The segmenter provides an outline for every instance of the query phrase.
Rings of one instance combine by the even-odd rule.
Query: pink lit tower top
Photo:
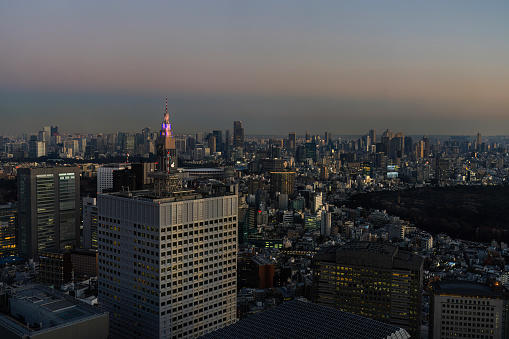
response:
[[[170,173],[176,168],[178,164],[177,153],[175,145],[175,140],[173,137],[173,133],[171,129],[171,125],[169,119],[168,107],[166,98],[166,108],[162,125],[159,135],[156,141],[157,155],[157,170],[160,172]]]

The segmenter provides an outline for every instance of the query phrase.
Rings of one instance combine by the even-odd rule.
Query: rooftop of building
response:
[[[265,265],[272,265],[272,262],[266,258],[262,256],[259,255],[252,258],[255,263],[262,266]]]
[[[0,325],[9,329],[19,334],[29,334],[35,331],[39,333],[52,329],[58,326],[64,326],[87,319],[89,319],[99,316],[108,316],[108,313],[98,308],[79,301],[72,297],[43,285],[28,285],[8,290],[7,291],[9,302],[10,314],[0,314]],[[22,322],[14,317],[16,312],[22,315],[25,320]],[[41,328],[39,324],[45,324]],[[30,321],[29,326],[26,325]]]
[[[394,245],[385,244],[369,242],[350,242],[340,247],[338,251],[355,251],[368,252],[373,254],[391,256],[395,254],[398,250],[398,247]]]
[[[337,245],[323,248],[315,255],[314,259],[317,260],[364,266],[383,267],[387,268],[394,267],[409,269],[416,269],[423,266],[423,258],[420,256],[407,251],[402,251],[395,245],[370,242],[351,242],[343,245]]]
[[[292,300],[272,309],[251,316],[234,324],[202,336],[203,339],[237,339],[248,338],[252,339],[281,338],[295,339],[302,338],[330,339],[337,338],[345,339],[384,338],[405,339],[411,336],[401,328],[357,315],[341,311],[331,308],[298,300]]]
[[[503,297],[502,293],[498,293],[492,290],[488,285],[476,282],[471,281],[455,280],[445,280],[443,281],[437,281],[432,283],[432,290],[435,295],[452,295],[461,296],[484,297],[501,298]]]

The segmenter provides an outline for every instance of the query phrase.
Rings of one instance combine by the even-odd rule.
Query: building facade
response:
[[[399,251],[397,246],[376,243],[360,242],[352,242],[341,247],[337,246],[325,248],[315,255],[313,259],[314,271],[314,298],[317,303],[360,315],[406,329],[413,338],[420,338],[421,305],[423,258],[409,252]]]
[[[18,205],[19,233],[18,246],[20,256],[29,259],[37,259],[38,251],[46,251],[78,248],[80,241],[80,215],[79,211],[80,199],[80,171],[78,167],[63,166],[58,167],[21,168],[18,171]]]
[[[295,172],[270,172],[270,185],[271,193],[274,194],[277,192],[291,196],[294,194],[295,178]]]
[[[17,254],[17,247],[16,234],[17,230],[16,223],[17,205],[0,205],[0,258],[5,257],[13,256]]]
[[[149,197],[142,192],[98,195],[99,241],[99,303],[111,313],[111,337],[116,338],[193,338],[221,327],[235,322],[236,310],[237,203],[237,195],[206,197],[194,194],[160,198]]]
[[[244,148],[244,129],[242,126],[242,122],[240,121],[234,121],[233,138],[233,147],[236,148]]]
[[[97,249],[97,236],[98,226],[97,211],[96,198],[85,197],[83,200],[83,244],[85,249]]]
[[[477,282],[452,280],[450,281],[439,281],[432,283],[430,306],[430,338],[456,338],[460,337],[467,338],[488,338],[493,339],[506,337],[505,329],[506,325],[504,308],[504,298],[501,292],[497,292],[488,286]]]
[[[108,164],[97,168],[97,192],[102,194],[104,190],[111,189],[113,188],[114,176],[114,171],[122,170],[131,168],[130,164],[125,163],[123,164]]]

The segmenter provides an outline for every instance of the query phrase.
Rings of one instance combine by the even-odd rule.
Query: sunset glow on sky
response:
[[[67,132],[96,132],[138,131],[147,126],[157,130],[164,113],[164,100],[167,96],[170,118],[176,134],[231,128],[234,120],[242,120],[247,134],[285,134],[291,131],[321,133],[327,129],[335,134],[364,134],[369,128],[400,130],[408,134],[507,134],[509,123],[509,3],[505,1],[432,1],[420,2],[398,1],[233,1],[158,1],[136,2],[114,1],[3,1],[0,8],[0,134],[35,132],[45,125],[58,125]]]

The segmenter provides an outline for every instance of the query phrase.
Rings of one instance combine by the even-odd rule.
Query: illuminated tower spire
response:
[[[177,165],[177,154],[175,144],[175,139],[173,138],[173,134],[170,123],[169,118],[167,99],[166,100],[165,111],[161,130],[158,137],[156,142],[157,152],[158,164],[157,168],[159,172],[163,172],[170,173]]]
[[[157,196],[168,196],[182,191],[181,183],[177,176],[174,172],[178,164],[177,152],[169,118],[167,99],[166,100],[166,106],[161,130],[156,141],[157,157],[157,172],[151,175],[154,179],[154,190]]]
[[[169,117],[168,108],[167,97],[166,99],[166,105],[165,112],[162,125],[162,128],[160,132],[160,137],[172,137],[172,134],[171,125],[169,121]]]

